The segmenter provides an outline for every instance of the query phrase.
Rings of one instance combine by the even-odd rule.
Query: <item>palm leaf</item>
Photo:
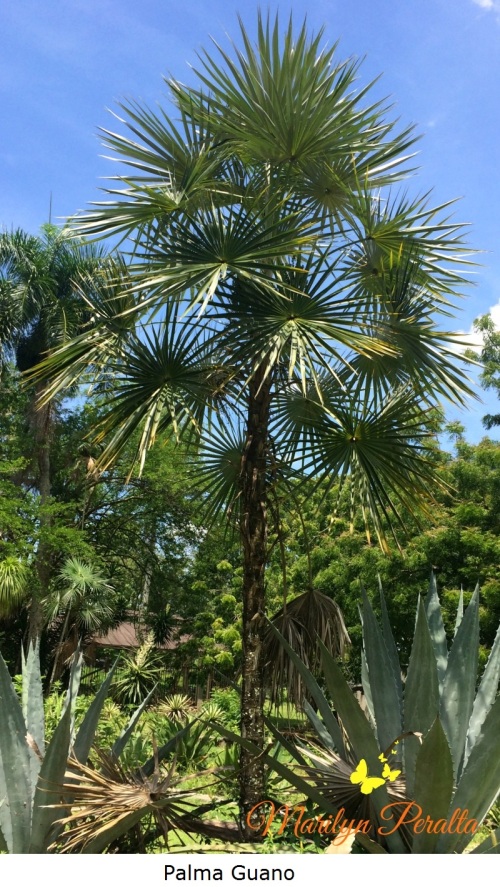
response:
[[[334,657],[342,657],[350,641],[341,611],[335,601],[315,589],[310,589],[289,602],[271,619],[271,623],[312,674],[318,671],[320,663],[319,639]],[[269,626],[266,632],[263,643],[263,655],[266,666],[267,685],[272,703],[278,706],[286,693],[287,701],[300,707],[308,691],[301,676],[280,638]]]

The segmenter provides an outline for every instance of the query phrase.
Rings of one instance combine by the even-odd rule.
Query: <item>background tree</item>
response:
[[[487,390],[493,388],[500,396],[500,334],[490,314],[477,317],[473,324],[475,331],[481,335],[482,339],[481,351],[479,355],[472,349],[466,351],[467,356],[473,360],[479,360],[483,367],[480,377],[481,386]],[[488,430],[500,424],[500,413],[495,414],[488,414],[483,417],[483,423]]]
[[[265,573],[271,505],[276,490],[302,471],[332,483],[350,476],[352,496],[384,545],[385,528],[400,522],[402,509],[415,515],[422,500],[430,501],[438,479],[433,459],[427,457],[427,412],[442,395],[460,400],[467,387],[449,347],[453,337],[437,328],[436,316],[448,310],[449,298],[462,283],[459,262],[464,261],[460,227],[422,199],[410,200],[386,190],[405,175],[407,152],[415,139],[409,129],[397,134],[384,104],[370,101],[368,88],[355,92],[356,62],[338,62],[333,50],[320,51],[321,34],[310,38],[304,26],[295,35],[291,23],[286,32],[259,17],[256,46],[242,27],[242,50],[201,56],[198,90],[169,82],[179,122],[133,103],[123,106],[131,136],[106,132],[106,146],[127,165],[119,189],[113,184],[109,200],[76,224],[78,234],[129,236],[132,246],[128,310],[111,315],[95,305],[93,326],[57,353],[41,373],[57,374],[49,392],[56,393],[93,365],[99,379],[116,379],[97,437],[105,443],[99,465],[106,468],[140,427],[137,455],[139,470],[158,433],[167,429],[192,443],[198,482],[206,497],[208,516],[225,511],[237,525],[242,551],[242,737],[263,747]],[[242,814],[262,798],[264,763],[243,750],[241,773]]]
[[[77,334],[89,315],[80,291],[95,289],[103,259],[102,249],[72,238],[67,230],[46,224],[38,237],[19,230],[0,234],[0,372],[9,358],[20,372],[30,371],[50,351]],[[57,407],[53,397],[44,397],[47,385],[39,380],[30,387],[27,402],[26,418],[27,430],[33,441],[31,481],[40,498],[40,522],[46,526],[50,524],[51,471],[50,456]],[[39,541],[36,558],[37,589],[33,590],[29,631],[32,638],[40,636],[43,622],[40,598],[47,591],[51,576],[51,552],[42,535]]]

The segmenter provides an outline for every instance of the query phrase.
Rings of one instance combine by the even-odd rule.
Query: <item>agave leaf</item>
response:
[[[472,854],[476,853],[485,854],[500,853],[500,827],[488,835],[488,836],[482,843],[471,851]]]
[[[115,758],[119,759],[139,719],[156,689],[156,684],[128,720],[128,723],[112,746],[111,753]]]
[[[437,590],[435,575],[431,574],[429,590],[425,603],[425,607],[430,633],[436,656],[440,691],[442,693],[444,677],[447,669],[448,652],[445,632]]]
[[[469,722],[473,708],[478,664],[479,634],[479,587],[477,586],[455,637],[449,654],[447,671],[443,683],[443,691],[440,704],[440,714],[450,745],[454,766],[455,777],[459,776],[463,759]]]
[[[498,696],[486,717],[481,729],[481,733],[471,752],[466,766],[462,773],[458,787],[452,800],[448,817],[457,809],[468,811],[466,818],[476,820],[479,825],[494,802],[500,790],[500,756],[498,752],[500,729],[500,696]],[[453,833],[441,835],[436,849],[437,853],[461,853],[471,839],[471,834],[461,834]]]
[[[382,632],[388,653],[394,676],[399,700],[401,719],[403,711],[403,689],[401,675],[401,668],[398,651],[389,620],[386,602],[380,577],[378,577],[382,620]]]
[[[327,649],[320,642],[323,670],[328,689],[343,726],[349,738],[351,747],[358,761],[362,759],[366,760],[369,772],[373,775],[380,772],[381,765],[379,759],[380,750],[367,718],[362,711],[343,675],[341,670]],[[380,823],[387,827],[394,819],[381,818],[381,810],[389,805],[389,799],[385,786],[380,786],[371,796],[373,806],[378,815]],[[404,853],[405,849],[400,836],[396,831],[387,835],[386,840],[391,852],[398,853]]]
[[[340,668],[325,648],[321,648],[323,669],[328,690],[350,741],[352,749],[358,760],[365,757],[369,767],[379,769],[380,765],[378,759],[380,752],[377,742],[367,719],[360,707]]]
[[[335,816],[339,811],[321,792],[316,786],[309,782],[293,769],[284,764],[266,752],[262,753],[262,749],[235,733],[230,731],[218,724],[210,724],[224,737],[242,746],[249,751],[264,758],[271,768],[301,792],[304,796],[317,804],[320,811]],[[386,853],[384,849],[367,835],[359,832],[356,837],[357,842],[371,853]]]
[[[335,748],[340,755],[345,758],[345,752],[344,743],[339,725],[324,694],[320,688],[316,681],[307,668],[288,643],[271,622],[269,626],[276,635],[293,662],[301,676],[308,691],[314,700],[323,719],[324,724],[332,739]]]
[[[73,752],[76,758],[82,763],[86,763],[95,735],[103,705],[107,697],[111,682],[118,663],[118,658],[113,665],[95,696],[87,711],[74,741]]]
[[[2,831],[0,827],[0,853],[4,853],[7,854],[8,852],[8,847],[6,842]],[[0,806],[2,806],[3,802],[4,801],[0,802]]]
[[[287,740],[280,732],[270,719],[264,716],[264,720],[267,727],[274,736],[279,744],[300,764],[306,766],[307,763],[295,745]],[[311,711],[314,711],[306,700],[303,704],[308,706]],[[325,730],[324,726],[320,720],[319,722],[323,730]],[[327,734],[328,738],[330,739],[329,734]],[[317,718],[316,713],[314,713],[316,717]]]
[[[463,588],[461,588],[460,592],[459,601],[458,605],[454,631],[454,636],[456,636],[459,627],[463,618],[464,609]]]
[[[425,737],[417,755],[415,771],[414,792],[409,794],[422,809],[422,817],[428,816],[435,822],[439,820],[446,820],[454,785],[453,776],[453,764],[448,742],[439,718],[436,718],[430,730]],[[412,853],[424,854],[433,853],[440,834],[429,834],[425,831],[415,835],[412,846]]]
[[[146,777],[150,776],[154,773],[156,765],[162,761],[170,752],[175,751],[176,746],[181,739],[187,734],[193,725],[199,719],[196,719],[189,722],[182,728],[166,743],[158,749],[157,753],[148,760],[140,769],[140,773]]]
[[[402,730],[400,702],[392,662],[383,636],[365,591],[363,589],[363,637],[377,733],[380,749],[386,749],[401,734]]]
[[[303,709],[315,730],[323,745],[327,748],[333,751],[336,749],[331,736],[324,725],[322,721],[318,716],[308,701],[304,700],[303,705]]]
[[[418,731],[425,735],[437,717],[439,709],[439,687],[436,658],[423,601],[419,598],[415,631],[407,673],[405,688],[404,728],[405,732]],[[405,769],[407,792],[408,797],[413,798],[415,771],[415,764],[420,748],[415,737],[411,737],[405,740]]]
[[[9,853],[26,853],[29,845],[32,789],[30,779],[30,757],[26,739],[26,728],[20,704],[6,665],[0,653],[0,704],[1,708],[0,727],[0,799],[3,803],[0,808],[0,827]]]
[[[369,675],[365,652],[362,649],[361,656],[361,681],[363,689],[363,692],[371,722],[373,727],[375,728],[375,718]]]
[[[43,760],[35,793],[32,826],[32,832],[29,853],[45,853],[53,840],[55,840],[58,829],[53,827],[60,817],[61,809],[48,806],[63,800],[61,796],[61,786],[64,780],[70,748],[74,707],[74,702],[68,690],[67,705],[48,746]]]
[[[464,767],[472,750],[480,734],[481,729],[487,714],[496,698],[500,680],[500,626],[499,626],[478,691],[476,695],[468,729],[464,761]]]
[[[32,744],[29,745],[30,765],[30,777],[32,790],[34,794],[41,765],[41,756],[43,757],[45,746],[45,741],[43,695],[43,690],[40,670],[39,647],[39,639],[35,645],[29,644],[27,657],[22,650],[22,704],[23,714],[27,730],[41,755],[37,754]]]

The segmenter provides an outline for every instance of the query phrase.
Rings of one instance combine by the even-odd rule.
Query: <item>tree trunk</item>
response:
[[[52,406],[50,402],[37,410],[36,399],[32,405],[32,413],[31,420],[35,439],[37,466],[37,485],[40,497],[40,526],[41,538],[39,542],[35,563],[38,581],[38,588],[33,590],[29,615],[29,639],[34,642],[40,637],[43,629],[43,614],[40,599],[47,593],[52,571],[50,546],[43,538],[43,530],[50,525],[50,518],[45,509],[49,502],[51,493],[50,462],[50,451],[52,428]],[[35,398],[42,392],[38,388]]]
[[[266,472],[268,452],[268,433],[271,393],[270,373],[264,381],[265,363],[255,375],[249,386],[249,393],[246,444],[242,460],[241,479],[241,500],[242,512],[240,529],[243,551],[243,615],[242,644],[243,656],[241,714],[241,736],[255,744],[260,749],[264,749],[264,682],[262,654],[262,639],[264,627],[265,591],[265,570],[267,555],[267,491]],[[264,761],[242,748],[240,759],[240,811],[242,832],[245,837],[256,837],[247,821],[247,816],[252,807],[264,800]]]

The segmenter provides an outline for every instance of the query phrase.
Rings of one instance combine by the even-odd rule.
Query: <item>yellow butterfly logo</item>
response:
[[[401,774],[401,770],[391,770],[389,765],[387,762],[384,766],[382,773],[382,777],[392,782]]]
[[[378,777],[372,777],[368,776],[368,767],[365,759],[361,759],[355,770],[351,773],[350,778],[351,783],[358,785],[359,783],[361,793],[368,795],[375,789],[385,784],[385,779]]]

